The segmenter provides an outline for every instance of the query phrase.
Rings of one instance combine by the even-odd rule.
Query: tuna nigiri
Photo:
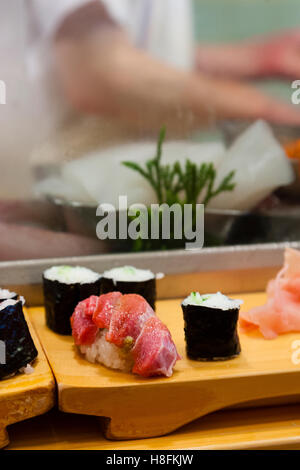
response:
[[[76,345],[88,361],[101,363],[111,368],[132,372],[145,377],[164,375],[168,377],[172,375],[174,364],[180,359],[168,328],[164,325],[144,298],[139,295],[133,294],[123,295],[119,292],[112,292],[99,296],[92,296],[78,304],[71,318],[72,334]]]
[[[276,278],[270,281],[267,287],[267,301],[265,305],[254,308],[247,312],[240,312],[240,324],[242,331],[248,331],[252,329],[259,329],[265,338],[272,339],[283,333],[300,331],[300,251],[289,248],[286,248],[284,258],[284,265],[277,275]]]

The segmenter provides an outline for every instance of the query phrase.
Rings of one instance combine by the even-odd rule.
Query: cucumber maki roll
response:
[[[200,295],[198,292],[193,292],[183,301],[182,305],[187,355],[191,359],[202,361],[216,361],[229,359],[239,355],[241,349],[237,330],[237,326],[240,306],[243,301],[230,299],[219,292],[215,294]]]
[[[43,272],[43,282],[44,300],[46,316],[46,324],[54,332],[64,335],[71,335],[71,329],[70,320],[75,308],[79,302],[91,296],[100,294],[100,289],[101,275],[89,269],[78,266],[54,266]]]
[[[105,294],[110,292],[117,291],[123,294],[137,294],[142,296],[155,311],[156,293],[156,276],[152,271],[140,269],[130,266],[125,266],[112,269],[104,272],[101,281],[101,294]]]
[[[3,379],[25,369],[30,369],[30,365],[37,356],[38,353],[31,336],[23,311],[22,300],[4,300],[0,305],[0,379]]]

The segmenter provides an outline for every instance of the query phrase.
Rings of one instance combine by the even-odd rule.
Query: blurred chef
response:
[[[273,74],[289,76],[298,72],[291,61],[299,47],[299,34],[290,35],[285,41],[279,38],[234,46],[195,46],[193,40],[191,0],[38,0],[18,0],[11,2],[0,1],[2,12],[0,19],[0,51],[1,77],[7,83],[7,105],[0,107],[2,197],[28,197],[30,190],[30,178],[28,157],[33,147],[60,128],[74,111],[100,116],[136,129],[157,131],[163,122],[171,130],[185,127],[192,129],[222,118],[262,118],[272,121],[300,125],[300,113],[295,108],[265,95],[243,82],[234,81],[236,77],[243,78]],[[87,240],[83,237],[32,227],[17,226],[12,222],[14,210],[20,222],[29,221],[42,224],[40,212],[26,209],[22,218],[20,206],[3,203],[0,209],[0,259],[17,259],[44,256],[77,255],[98,252],[101,248],[97,240]]]

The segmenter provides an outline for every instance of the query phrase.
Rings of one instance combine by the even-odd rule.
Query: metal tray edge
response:
[[[49,267],[58,264],[82,265],[99,272],[121,265],[133,265],[137,267],[150,269],[154,272],[162,272],[168,275],[213,272],[219,271],[267,268],[279,267],[282,263],[284,248],[289,247],[300,249],[300,242],[289,242],[285,243],[279,243],[248,245],[230,247],[210,248],[204,248],[200,250],[181,250],[154,252],[118,254],[109,254],[81,257],[73,257],[15,261],[0,262],[0,286],[41,284],[41,273]]]

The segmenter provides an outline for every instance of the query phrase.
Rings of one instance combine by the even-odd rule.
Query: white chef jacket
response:
[[[56,83],[52,65],[51,52],[51,40],[56,29],[66,16],[78,8],[89,2],[89,0],[15,0],[11,2],[0,0],[1,13],[0,20],[0,79],[5,81],[7,88],[6,105],[0,105],[0,198],[7,195],[14,197],[27,196],[30,191],[30,171],[28,162],[32,149],[59,128],[70,111]],[[102,0],[112,17],[125,28],[134,44],[138,47],[143,48],[156,57],[166,62],[181,68],[188,69],[192,67],[193,57],[193,39],[191,5],[192,0]]]
[[[193,39],[192,16],[192,0],[101,0],[113,18],[126,29],[134,44],[147,50],[156,57],[178,67],[191,68],[193,60]],[[30,14],[35,20],[38,28],[43,35],[51,34],[64,17],[75,9],[89,2],[90,0],[26,0],[29,5]]]

